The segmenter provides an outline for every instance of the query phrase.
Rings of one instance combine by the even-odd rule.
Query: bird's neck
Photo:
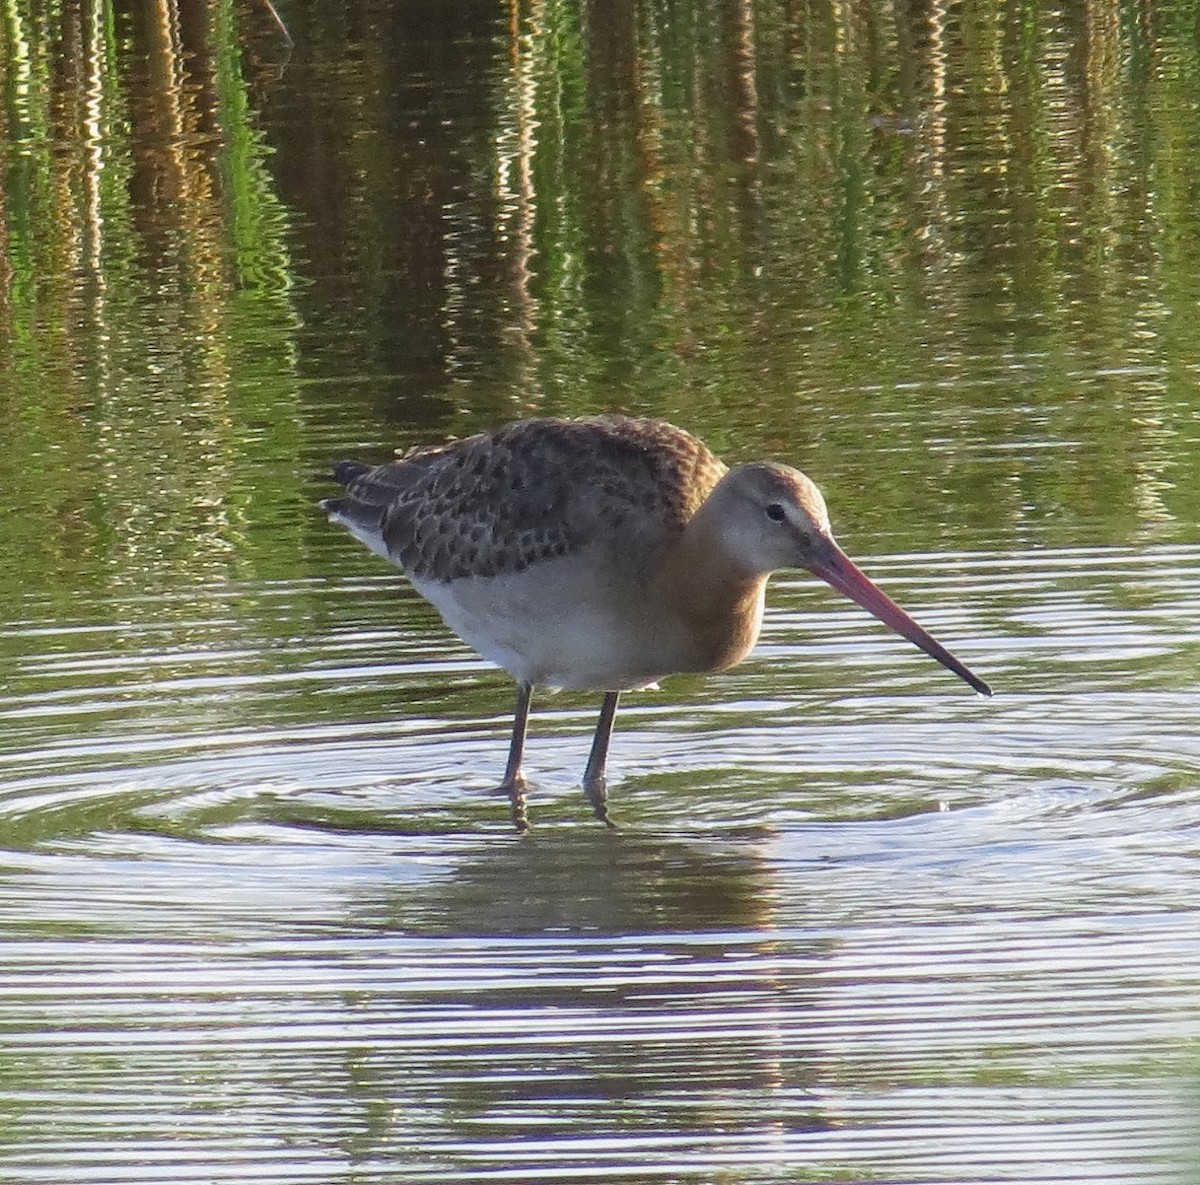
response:
[[[761,624],[767,575],[757,572],[746,572],[728,558],[708,531],[694,518],[676,545],[662,572],[664,594],[688,638],[695,655],[693,669],[707,671],[726,669],[741,661],[756,644]]]

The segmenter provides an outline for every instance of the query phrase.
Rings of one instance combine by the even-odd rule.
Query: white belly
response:
[[[562,689],[623,690],[648,686],[667,674],[688,668],[683,656],[687,649],[681,624],[648,599],[644,591],[629,581],[600,581],[573,557],[542,563],[513,575],[465,578],[446,583],[413,580],[414,587],[437,608],[448,626],[479,653],[523,682]]]

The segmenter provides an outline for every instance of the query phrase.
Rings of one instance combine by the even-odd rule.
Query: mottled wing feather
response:
[[[608,543],[616,556],[645,554],[645,545],[677,536],[727,469],[702,442],[665,422],[607,416],[576,420],[531,419],[447,445],[424,449],[356,477],[348,490],[352,498],[386,504],[380,528],[389,553],[415,578],[445,582],[465,577],[509,574],[597,543]]]

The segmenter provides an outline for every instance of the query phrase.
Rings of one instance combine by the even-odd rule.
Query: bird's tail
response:
[[[356,461],[339,461],[333,467],[333,478],[347,489],[343,496],[321,500],[319,504],[333,522],[340,525],[372,551],[384,558],[396,563],[383,537],[383,521],[388,506],[411,481],[411,475],[400,462],[376,466]]]

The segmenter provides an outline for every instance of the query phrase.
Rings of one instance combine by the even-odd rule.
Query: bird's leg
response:
[[[605,694],[588,761],[583,778],[583,788],[597,818],[611,828],[615,826],[608,814],[605,770],[608,750],[616,715],[620,692],[612,691]]]
[[[514,825],[519,832],[525,832],[529,830],[524,793],[527,785],[521,767],[531,701],[532,685],[521,681],[517,687],[517,695],[509,753],[503,782],[499,789],[509,795]]]

